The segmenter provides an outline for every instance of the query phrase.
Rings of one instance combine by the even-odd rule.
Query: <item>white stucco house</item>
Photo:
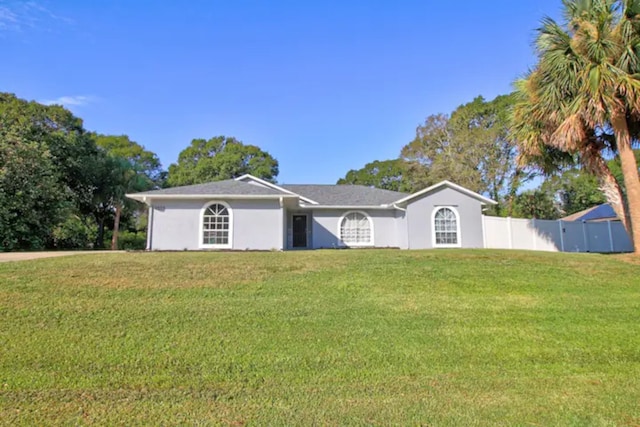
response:
[[[236,179],[129,194],[129,198],[143,202],[149,206],[147,250],[201,250],[220,249],[243,250],[277,250],[358,247],[392,247],[404,249],[418,249],[447,247],[484,248],[482,207],[497,202],[450,182],[445,181],[412,194],[408,194],[356,185],[277,185],[249,175],[245,175]]]

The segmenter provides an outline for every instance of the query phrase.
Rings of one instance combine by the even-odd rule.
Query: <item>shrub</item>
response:
[[[118,237],[118,249],[125,250],[144,250],[146,247],[146,232],[140,232],[122,231]]]
[[[52,239],[54,248],[59,249],[86,249],[92,247],[95,236],[95,231],[92,227],[88,227],[77,215],[71,215],[66,218],[66,220],[55,227],[52,232]]]

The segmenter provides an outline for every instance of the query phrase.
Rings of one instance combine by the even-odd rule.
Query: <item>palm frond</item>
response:
[[[515,83],[515,104],[512,115],[513,133],[520,148],[522,159],[540,159],[545,150],[550,148],[565,152],[571,155],[589,150],[616,150],[615,139],[601,130],[609,128],[611,115],[623,113],[628,117],[634,140],[640,143],[640,0],[563,0],[564,8],[563,22],[558,22],[548,17],[543,19],[537,31],[536,48],[538,63],[524,78]]]

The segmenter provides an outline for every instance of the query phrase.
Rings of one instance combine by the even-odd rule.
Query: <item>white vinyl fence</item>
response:
[[[633,248],[631,241],[621,222],[617,221],[595,222],[581,222],[553,220],[521,219],[483,216],[483,225],[485,248],[504,249],[522,249],[548,251],[609,253],[614,252],[631,252]]]

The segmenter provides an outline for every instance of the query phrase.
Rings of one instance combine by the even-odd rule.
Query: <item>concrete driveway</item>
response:
[[[0,262],[19,261],[47,258],[56,257],[77,255],[94,254],[117,253],[123,253],[126,251],[109,251],[106,250],[102,251],[60,251],[38,252],[0,252]]]

